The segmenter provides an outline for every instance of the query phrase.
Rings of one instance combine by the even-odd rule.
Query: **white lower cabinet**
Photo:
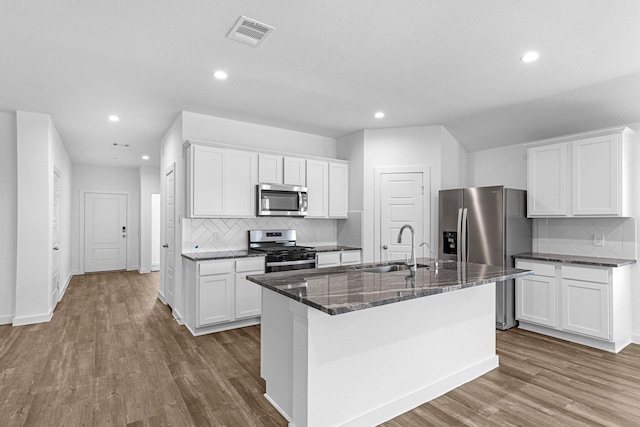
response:
[[[556,299],[557,291],[555,275],[555,266],[551,264],[543,264],[522,262],[518,262],[517,268],[532,270],[537,274],[516,279],[516,317],[520,320],[527,321],[546,326],[557,327],[556,314]]]
[[[611,310],[610,295],[612,290],[609,284],[608,271],[600,269],[591,269],[568,266],[561,266],[562,282],[562,329],[598,338],[609,340],[611,336]]]
[[[223,274],[217,274],[200,277],[198,283],[197,327],[231,320],[233,317],[231,293],[233,289],[232,275],[228,273]]]
[[[605,267],[579,266],[571,264],[535,262],[517,259],[516,268],[533,270],[536,274],[516,279],[516,317],[520,322],[520,328],[526,329],[609,351],[618,352],[631,342],[630,272],[629,267]]]
[[[264,273],[264,257],[251,257],[234,259],[194,261],[186,259],[182,262],[186,287],[187,307],[186,324],[192,334],[197,335],[246,326],[259,323],[261,312],[261,290],[260,286],[245,279],[248,275]]]
[[[317,268],[334,267],[357,264],[361,263],[361,250],[347,250],[343,251],[321,252],[317,253]]]

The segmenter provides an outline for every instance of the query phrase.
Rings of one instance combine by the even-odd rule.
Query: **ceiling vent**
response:
[[[270,26],[244,16],[241,16],[231,30],[227,37],[234,40],[253,46],[258,46],[274,28]]]

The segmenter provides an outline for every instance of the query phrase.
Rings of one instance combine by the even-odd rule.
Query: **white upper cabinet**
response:
[[[346,164],[329,162],[329,217],[334,218],[347,218],[348,210],[348,184],[349,166]]]
[[[307,160],[306,168],[308,203],[308,211],[307,218],[327,218],[329,213],[329,177],[328,162],[312,160]]]
[[[284,157],[284,170],[283,183],[286,185],[302,186],[306,186],[306,161],[305,159],[289,157]]]
[[[577,141],[571,143],[573,164],[573,185],[572,210],[574,215],[621,215],[623,210],[621,203],[622,189],[620,135],[606,135],[599,137],[589,138]]]
[[[259,161],[259,171],[258,182],[266,184],[283,184],[283,156],[264,154],[260,153],[258,157]]]
[[[257,181],[257,154],[245,151],[235,150],[192,144],[187,148],[187,216],[192,218],[239,217],[255,217],[255,185]]]
[[[528,149],[528,167],[527,204],[529,216],[562,216],[567,215],[566,197],[567,167],[567,146],[563,144],[555,144],[546,146],[536,147]]]
[[[560,138],[532,144],[528,151],[528,217],[547,217],[562,216],[573,217],[596,216],[630,216],[630,182],[629,153],[630,137],[634,132],[627,128],[616,128]]]
[[[279,184],[301,186],[305,186],[306,182],[306,160],[301,158],[287,157],[281,155],[259,154],[259,155],[259,182],[267,184]]]

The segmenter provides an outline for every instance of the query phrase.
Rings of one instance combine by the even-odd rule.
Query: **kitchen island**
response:
[[[482,375],[498,366],[495,344],[495,282],[533,274],[529,271],[467,263],[447,262],[436,268],[419,268],[413,278],[408,271],[375,272],[367,265],[293,271],[250,276],[246,278],[262,286],[261,375],[266,381],[266,397],[293,426],[375,425],[392,418]],[[418,259],[420,264],[429,264],[430,259]]]

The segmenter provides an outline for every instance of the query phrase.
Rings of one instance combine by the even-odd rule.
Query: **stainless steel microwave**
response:
[[[308,204],[307,187],[285,185],[265,184],[258,184],[257,189],[257,216],[298,216],[302,217],[307,215]]]

